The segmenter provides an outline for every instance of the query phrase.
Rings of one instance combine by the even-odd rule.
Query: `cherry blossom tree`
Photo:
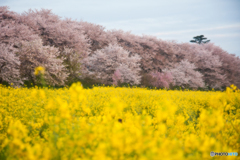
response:
[[[89,48],[90,46],[90,41],[84,34],[83,27],[79,23],[79,22],[68,19],[61,20],[60,17],[52,13],[51,10],[41,9],[43,10],[34,10],[36,11],[30,10],[22,14],[22,19],[23,23],[27,24],[37,34],[41,37],[43,41],[43,45],[47,45],[57,47],[61,53],[60,56],[64,57],[64,63],[69,66],[67,67],[70,74],[69,80],[69,83],[79,80],[79,75],[84,68],[79,64],[82,64],[82,60],[88,56],[90,52]],[[71,49],[66,51],[66,48]]]
[[[135,84],[162,86],[168,86],[171,78],[164,71],[172,71],[173,81],[178,85],[187,86],[187,81],[191,87],[203,86],[199,79],[202,79],[207,87],[215,88],[219,88],[234,84],[240,87],[240,59],[234,55],[227,52],[212,43],[203,44],[199,45],[187,43],[178,43],[175,41],[165,41],[155,37],[146,35],[139,36],[120,30],[114,30],[106,31],[103,26],[81,21],[80,22],[66,18],[62,19],[51,11],[46,9],[36,10],[30,10],[21,14],[10,11],[8,7],[0,7],[0,45],[2,49],[0,62],[1,72],[1,81],[7,81],[16,84],[20,84],[24,78],[35,80],[32,74],[33,67],[40,63],[41,65],[51,64],[54,67],[50,70],[46,65],[46,76],[50,83],[63,84],[67,76],[65,69],[67,69],[68,75],[67,80],[69,84],[85,77],[95,77],[95,80],[100,80],[106,84],[117,84],[117,82]],[[26,64],[31,63],[27,56],[33,56],[35,65],[30,65],[31,74],[26,72],[23,68],[28,68]],[[60,75],[54,75],[53,71],[59,67],[64,78],[59,78]],[[192,78],[188,79],[184,78],[189,69],[193,77],[197,77],[195,82]],[[19,66],[21,66],[21,79],[19,77]],[[178,70],[179,76],[183,79],[176,80]],[[187,68],[178,69],[182,65],[186,65]],[[15,74],[9,75],[10,68]],[[64,63],[64,66],[60,67],[60,61]],[[31,53],[39,53],[39,57]],[[29,46],[35,46],[36,50],[30,47]],[[50,59],[46,55],[52,55]],[[27,53],[23,54],[24,48]],[[14,82],[12,77],[16,77]],[[30,48],[30,51],[25,49]],[[201,73],[202,77],[198,74]]]
[[[172,73],[164,72],[166,73],[160,72],[155,72],[157,71],[153,72],[152,73],[151,75],[153,78],[151,82],[152,86],[160,88],[159,87],[169,88],[171,83],[173,83],[173,78],[171,74]]]
[[[21,20],[20,19],[21,16],[15,12],[9,11],[9,8],[5,6],[1,6],[0,9],[0,63],[0,84],[4,81],[9,83],[9,84],[13,83],[16,87],[24,83],[23,82],[20,76],[20,64],[19,57],[16,53],[22,40],[29,41],[33,40],[38,38],[38,35],[34,34],[32,30],[26,25],[22,24]]]
[[[114,83],[113,80],[113,76],[114,72],[120,72],[121,78],[123,83],[135,84],[139,84],[141,78],[139,74],[140,70],[139,64],[140,58],[138,55],[129,56],[129,52],[125,50],[120,46],[116,44],[108,44],[110,45],[100,50],[95,51],[93,55],[85,59],[86,63],[86,68],[88,68],[88,76],[93,77],[96,79],[100,80],[102,83],[106,84],[110,84]]]
[[[176,49],[175,51],[174,41],[164,41],[153,36],[146,36],[148,35],[138,36],[134,35],[129,32],[125,32],[121,30],[112,30],[111,33],[117,38],[118,42],[118,44],[124,48],[126,50],[130,51],[130,55],[136,53],[138,53],[141,58],[140,64],[141,70],[141,78],[142,76],[141,84],[145,86],[153,85],[152,84],[152,73],[155,72],[160,72],[165,68],[171,67],[172,63],[177,61],[175,57],[174,58]]]
[[[229,84],[227,80],[226,81],[226,76],[222,71],[221,69],[222,63],[218,55],[213,55],[211,51],[205,49],[204,46],[207,44],[202,45],[192,44],[188,49],[188,51],[185,47],[186,50],[185,55],[185,59],[186,59],[191,63],[195,64],[195,65],[200,73],[202,73],[204,82],[205,82],[206,86],[213,88],[220,88]]]
[[[83,73],[84,73],[82,68],[84,67],[82,61],[82,60],[76,52],[72,48],[68,48],[64,47],[64,49],[61,53],[60,51],[60,58],[61,56],[64,60],[64,63],[66,67],[67,71],[69,74],[68,78],[67,79],[67,83],[70,84],[74,82],[79,81],[80,78]],[[84,70],[86,70],[85,67]]]
[[[75,21],[73,21],[70,19],[61,20],[60,17],[52,13],[51,10],[43,9],[41,10],[34,10],[36,11],[30,10],[22,14],[22,22],[26,24],[40,36],[43,40],[43,44],[58,47],[61,51],[65,47],[72,48],[84,57],[88,55],[88,47],[89,49],[88,39],[83,35],[83,31],[81,26]]]
[[[174,64],[178,63],[183,60],[187,60],[191,63],[192,63],[196,66],[196,70],[202,73],[204,82],[205,82],[206,86],[213,88],[221,88],[221,87],[229,85],[229,83],[224,73],[221,69],[222,65],[222,61],[220,60],[220,56],[219,56],[215,54],[210,50],[206,50],[206,45],[210,45],[209,44],[199,45],[195,44],[183,43],[176,43],[172,42],[171,46],[173,46],[171,50],[173,54],[173,58],[168,65],[165,65],[165,68],[168,69],[172,68],[170,64]]]
[[[154,59],[155,54],[154,50],[156,46],[154,44],[156,43],[152,42],[151,38],[146,38],[148,37],[139,36],[132,34],[129,32],[125,32],[121,30],[112,30],[111,33],[113,35],[117,38],[118,44],[124,48],[124,49],[129,51],[130,53],[130,55],[137,53],[141,58],[140,66],[142,70],[142,72],[148,72],[152,71],[153,67],[152,62],[153,57]]]
[[[120,83],[122,83],[122,77],[121,73],[117,68],[112,76],[113,84],[114,85],[116,86]]]
[[[206,44],[202,47],[208,51],[212,53],[212,55],[217,56],[218,56],[220,61],[221,61],[222,65],[221,64],[220,69],[223,75],[226,75],[225,84],[225,86],[229,86],[230,84],[234,84],[239,87],[240,87],[240,58],[233,54],[230,54],[222,49],[221,47],[217,46],[212,43],[208,43],[210,44]]]
[[[196,88],[200,87],[204,87],[203,75],[199,72],[195,70],[197,69],[195,65],[191,63],[186,60],[184,60],[177,64],[175,64],[175,67],[171,69],[165,69],[164,72],[166,72],[171,73],[171,74],[173,78],[174,85],[183,87],[183,88],[187,87]]]
[[[64,59],[58,58],[59,52],[57,48],[49,46],[44,46],[42,45],[42,41],[43,40],[39,39],[34,41],[30,42],[23,41],[18,53],[19,55],[21,64],[20,65],[20,69],[21,77],[25,80],[29,80],[35,84],[38,83],[37,78],[34,74],[34,69],[39,66],[41,66],[45,68],[45,72],[44,77],[47,83],[47,84],[54,85],[64,85],[64,81],[65,81],[68,75],[68,73],[66,73],[66,69],[64,65],[62,64]]]
[[[14,45],[14,47],[18,47],[18,43],[23,40],[26,41],[30,41],[38,38],[38,35],[34,34],[34,32],[26,25],[21,22],[20,17],[22,17],[18,14],[14,12],[8,10],[8,7],[4,6],[0,8],[0,43],[4,43],[10,45]]]
[[[141,58],[137,55],[135,55],[129,58],[129,60],[131,62],[124,62],[126,63],[120,62],[120,63],[118,67],[116,69],[117,71],[118,69],[121,74],[122,82],[123,83],[127,83],[133,85],[135,85],[140,84],[141,76],[139,75],[140,71],[140,66],[139,68],[140,63],[139,62]]]
[[[4,81],[10,84],[12,83],[13,85],[18,86],[22,84],[23,83],[20,76],[20,63],[19,59],[14,53],[14,49],[12,46],[4,44],[0,44],[0,83],[2,83]]]
[[[83,33],[89,40],[91,52],[92,53],[99,49],[101,49],[107,46],[111,43],[117,43],[117,40],[115,36],[109,31],[105,31],[105,27],[104,27],[100,25],[95,24],[83,21],[79,21],[81,22],[78,22],[78,25],[82,27]]]

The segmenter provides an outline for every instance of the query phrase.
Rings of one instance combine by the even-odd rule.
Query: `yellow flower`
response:
[[[34,75],[35,73],[35,75],[39,75],[39,73],[42,74],[46,73],[45,72],[45,68],[41,66],[40,66],[36,68],[35,69]]]
[[[0,86],[0,151],[5,154],[0,154],[7,159],[79,159],[83,160],[92,159],[170,159],[209,159],[211,151],[228,152],[240,152],[238,142],[240,138],[239,132],[240,116],[240,100],[239,91],[236,91],[234,86],[228,87],[227,92],[209,91],[183,91],[149,90],[142,88],[125,88],[103,87],[95,87],[92,89],[84,89],[80,83],[76,83],[69,88],[53,89],[33,87],[35,88],[16,88]],[[42,74],[42,68],[36,68],[37,74]],[[119,124],[119,119],[123,120]]]

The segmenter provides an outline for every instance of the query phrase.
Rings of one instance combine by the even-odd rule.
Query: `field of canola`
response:
[[[141,160],[174,159],[239,159],[240,156],[216,156],[212,158],[210,155],[210,151],[221,152],[240,152],[240,91],[233,85],[224,92],[210,91],[179,91],[151,90],[140,88],[95,87],[92,89],[83,89],[79,83],[77,83],[68,88],[57,89],[21,88],[16,89],[8,87],[0,86],[0,159],[30,159],[28,160],[40,159],[45,160],[49,159],[53,160],[90,159],[94,160],[127,159]]]

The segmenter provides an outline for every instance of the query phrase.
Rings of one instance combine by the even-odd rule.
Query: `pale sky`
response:
[[[9,6],[10,10],[21,13],[30,9],[51,9],[53,13],[65,18],[69,18],[86,21],[104,26],[106,30],[117,29],[121,29],[125,31],[131,31],[133,34],[142,35],[142,34],[155,36],[163,40],[175,40],[178,42],[189,42],[194,36],[203,35],[209,39],[216,45],[219,46],[231,54],[235,54],[240,57],[240,0],[0,0],[0,6]]]

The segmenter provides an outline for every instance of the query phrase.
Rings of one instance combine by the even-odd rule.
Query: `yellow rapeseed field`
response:
[[[210,156],[210,151],[219,152],[240,152],[240,91],[233,85],[223,92],[217,91],[192,91],[150,90],[142,88],[95,87],[92,89],[83,89],[80,83],[76,83],[69,88],[56,89],[40,88],[16,88],[0,86],[0,159],[27,159],[31,160],[38,159],[46,160],[49,159],[53,160],[90,159],[94,160],[127,159],[145,160],[149,159],[154,160],[162,159],[166,160],[171,159],[239,159],[240,156]]]

